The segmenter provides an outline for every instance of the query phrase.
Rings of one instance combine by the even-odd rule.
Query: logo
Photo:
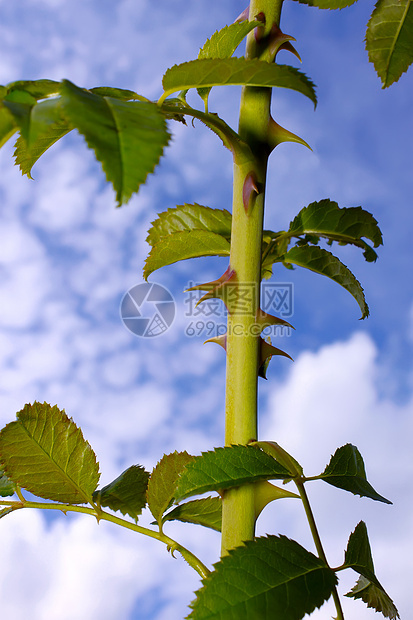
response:
[[[169,290],[159,284],[146,282],[134,286],[125,294],[121,302],[120,311],[122,320],[126,328],[136,336],[144,338],[150,338],[158,336],[166,332],[172,324],[175,317],[175,301]]]

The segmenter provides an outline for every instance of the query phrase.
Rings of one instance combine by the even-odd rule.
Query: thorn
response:
[[[271,149],[272,150],[281,143],[286,142],[295,142],[303,145],[312,150],[310,146],[300,137],[279,125],[271,116],[268,126],[268,143]]]
[[[234,304],[232,303],[237,301],[238,295],[236,294],[229,295],[226,287],[231,286],[234,291],[237,284],[237,278],[236,273],[229,264],[227,269],[221,277],[214,281],[208,283],[197,285],[187,289],[187,291],[198,290],[207,290],[208,292],[199,299],[196,305],[197,306],[202,302],[208,299],[218,298],[222,300],[226,306],[228,311],[232,311],[229,306]]]
[[[278,50],[278,51],[283,50],[289,51],[294,55],[295,55],[301,64],[302,61],[301,57],[300,55],[295,48],[290,42],[291,41],[287,41],[281,45]],[[296,40],[292,38],[291,40]]]
[[[238,16],[234,23],[241,22],[245,21],[249,19],[249,4],[246,9]]]
[[[268,50],[271,58],[274,59],[276,55],[281,48],[286,49],[284,46],[291,41],[295,41],[296,39],[289,35],[283,33],[277,24],[273,24],[269,35]]]
[[[288,358],[293,361],[290,355],[280,349],[274,347],[271,343],[270,338],[268,338],[269,342],[261,338],[260,339],[260,358],[259,363],[258,376],[266,379],[266,371],[270,361],[273,356],[283,356]]]
[[[244,181],[243,188],[243,203],[246,214],[250,211],[251,200],[253,195],[253,191],[257,195],[260,193],[257,184],[255,173],[252,171],[247,174],[247,175]]]
[[[226,351],[227,342],[227,338],[226,334],[224,334],[219,336],[213,337],[205,341],[204,344],[211,342],[219,345]]]
[[[269,314],[264,311],[259,307],[256,317],[256,321],[261,328],[262,332],[266,327],[270,327],[272,325],[281,325],[295,329],[291,324],[286,321],[282,319]]]

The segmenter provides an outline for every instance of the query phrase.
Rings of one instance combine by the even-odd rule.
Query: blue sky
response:
[[[315,484],[309,489],[331,564],[339,566],[348,536],[360,519],[367,521],[378,577],[395,601],[404,620],[413,619],[406,579],[413,549],[411,477],[413,473],[411,450],[413,419],[413,290],[411,273],[412,191],[412,72],[403,76],[399,83],[384,92],[363,47],[364,27],[375,3],[366,0],[340,12],[320,11],[286,0],[281,27],[296,38],[304,72],[318,85],[318,110],[300,94],[275,90],[272,112],[277,121],[308,141],[313,152],[293,143],[280,145],[270,160],[265,227],[282,230],[305,204],[328,197],[344,206],[362,206],[373,213],[383,230],[384,242],[376,264],[366,264],[360,252],[347,247],[336,249],[364,286],[372,317],[360,322],[358,304],[336,284],[309,272],[277,268],[273,281],[294,283],[294,334],[275,343],[291,353],[295,364],[280,358],[271,362],[267,382],[260,381],[260,437],[277,441],[301,460],[308,475],[320,473],[339,444],[354,443],[363,454],[370,483],[395,504],[389,507]],[[118,309],[125,292],[142,281],[142,267],[147,253],[146,232],[157,213],[184,202],[231,208],[231,156],[203,125],[194,126],[171,125],[174,137],[154,177],[126,207],[115,209],[114,194],[80,136],[71,134],[51,149],[33,169],[34,182],[24,178],[12,163],[13,140],[0,151],[0,423],[6,425],[25,404],[37,400],[59,405],[80,425],[98,456],[104,485],[130,465],[138,462],[150,470],[164,453],[184,449],[194,454],[223,444],[224,353],[218,346],[202,344],[205,337],[189,337],[184,290],[189,282],[216,279],[227,266],[221,258],[181,263],[152,274],[151,281],[165,285],[175,297],[178,311],[173,325],[159,338],[138,339],[122,325]],[[0,522],[0,611],[10,619],[170,620],[182,618],[198,581],[182,560],[173,560],[159,543],[84,517],[46,518],[39,513],[21,511]],[[0,84],[19,79],[66,78],[83,87],[107,85],[129,88],[155,99],[161,95],[160,80],[167,67],[196,57],[200,46],[217,29],[233,21],[246,6],[236,0],[199,2],[133,0],[20,0],[17,4],[0,0]],[[272,504],[258,521],[258,532],[285,533],[312,548],[302,511],[288,500]],[[209,564],[218,559],[220,538],[212,532],[171,523],[170,531]],[[213,90],[210,106],[235,126],[239,88]],[[344,601],[349,617],[368,620],[375,616],[361,602]],[[313,617],[326,620],[334,613],[328,604]],[[355,578],[343,575],[343,593],[352,587]],[[298,65],[294,57],[284,52],[278,61]],[[142,523],[150,523],[150,515],[142,515]]]

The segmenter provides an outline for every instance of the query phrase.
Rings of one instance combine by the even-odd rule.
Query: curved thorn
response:
[[[292,325],[283,319],[274,316],[267,313],[260,308],[259,308],[256,315],[256,321],[261,328],[261,331],[270,326],[275,325],[281,325],[295,329]]]
[[[257,195],[260,193],[257,186],[257,182],[256,177],[254,171],[250,171],[247,175],[244,181],[243,188],[243,201],[244,209],[247,214],[250,210],[250,206],[252,208],[251,200],[254,193]]]
[[[310,146],[301,138],[295,134],[284,128],[280,125],[271,117],[268,126],[268,143],[271,149],[272,150],[281,143],[286,142],[295,142],[303,145],[312,150]]]

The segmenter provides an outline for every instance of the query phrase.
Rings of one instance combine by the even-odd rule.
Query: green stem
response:
[[[303,479],[293,479],[296,485],[302,501],[317,552],[319,558],[323,560],[328,567],[328,564],[321,540],[307,494],[304,485]],[[337,588],[335,587],[332,594],[337,613],[337,620],[344,620],[344,616]]]
[[[230,266],[235,271],[239,289],[239,304],[229,312],[227,331],[226,406],[225,445],[244,444],[257,438],[257,387],[260,339],[256,329],[256,314],[260,304],[261,254],[266,175],[268,156],[267,133],[270,116],[271,88],[242,87],[239,121],[239,136],[250,147],[242,154],[234,154],[233,200]],[[221,551],[223,555],[244,541],[253,539],[255,530],[254,488],[252,484],[225,491],[223,498],[222,531]],[[279,23],[282,0],[252,0],[250,4],[250,20],[261,14],[265,14],[265,32],[269,32],[273,23]],[[262,57],[262,50],[253,31],[247,37],[246,58]],[[258,190],[251,200],[247,210],[244,206],[244,181],[250,174]]]
[[[32,508],[44,510],[58,510],[66,514],[68,512],[76,512],[86,514],[95,517],[98,521],[103,520],[111,522],[136,532],[153,538],[165,544],[172,554],[177,550],[189,565],[203,578],[207,577],[211,571],[191,552],[175,540],[167,536],[163,533],[146,528],[106,512],[101,509],[97,510],[84,506],[67,504],[38,502],[26,501],[23,497],[23,501],[0,501],[0,506],[7,506],[17,510],[23,508]]]

